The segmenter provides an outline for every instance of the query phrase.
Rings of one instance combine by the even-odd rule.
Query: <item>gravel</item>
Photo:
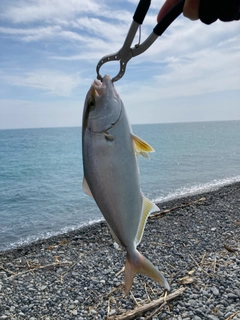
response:
[[[24,246],[10,251],[0,252],[0,319],[58,320],[63,319],[106,319],[108,315],[113,317],[135,308],[136,304],[143,305],[160,297],[163,293],[163,288],[152,280],[140,275],[135,277],[130,296],[123,296],[123,273],[119,273],[125,262],[125,252],[116,247],[104,221],[91,226]],[[156,219],[148,221],[142,241],[137,249],[164,273],[170,284],[172,292],[182,287],[186,288],[182,295],[172,300],[155,313],[153,309],[135,319],[155,319],[197,320],[201,319],[218,320],[228,319],[235,320],[240,318],[240,183],[235,183],[215,191],[174,200],[159,204],[160,211],[180,206],[204,197],[203,201],[175,209]]]

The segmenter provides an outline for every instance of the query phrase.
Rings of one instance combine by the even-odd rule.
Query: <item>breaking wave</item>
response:
[[[152,200],[156,203],[166,202],[166,201],[184,197],[187,196],[194,195],[217,190],[224,186],[232,184],[240,181],[240,176],[236,176],[234,177],[221,179],[219,180],[215,179],[212,181],[208,183],[198,184],[192,186],[179,188],[174,191],[169,193],[165,196],[160,196]]]

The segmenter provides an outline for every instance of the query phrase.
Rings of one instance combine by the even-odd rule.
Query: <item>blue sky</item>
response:
[[[102,56],[120,50],[127,33],[138,1],[132,0],[12,0],[0,0],[0,129],[66,126],[80,126],[85,96],[96,75],[96,64]],[[169,28],[147,51],[129,62],[125,76],[114,84],[124,103],[131,123],[150,123],[225,120],[240,120],[240,22],[223,23],[218,21],[208,27],[200,22],[193,22],[180,16]],[[156,24],[156,17],[163,0],[152,0],[152,4],[142,27],[142,41],[149,35]],[[110,63],[100,70],[113,76],[118,72],[118,63]]]

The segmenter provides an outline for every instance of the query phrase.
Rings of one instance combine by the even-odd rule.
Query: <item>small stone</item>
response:
[[[72,315],[77,315],[77,310],[73,310],[72,313]]]
[[[40,290],[43,291],[48,287],[45,285],[44,285],[40,287]]]
[[[23,305],[25,306],[21,307],[21,311],[25,313],[27,312],[29,308],[28,305]]]
[[[204,316],[204,312],[199,308],[200,309],[196,309],[195,312],[196,313],[199,315]]]
[[[193,294],[189,297],[192,299],[198,299],[199,296],[197,294]]]
[[[105,313],[105,312],[102,308],[99,312],[100,316],[103,317],[104,317]]]
[[[240,290],[236,289],[235,291],[234,289],[235,294],[239,297],[240,297]]]
[[[228,299],[235,299],[239,297],[237,295],[232,293],[228,293],[227,295]]]
[[[109,314],[109,316],[111,316],[115,314],[116,312],[116,310],[114,309],[112,309]]]
[[[19,312],[19,316],[25,317],[25,314],[23,312]]]
[[[219,318],[213,315],[208,315],[208,319],[211,320],[219,320]]]
[[[229,303],[225,300],[221,300],[220,302],[224,307],[228,307]]]
[[[216,316],[220,317],[224,317],[223,311],[222,313],[219,309],[216,314]]]
[[[218,296],[219,294],[219,290],[215,287],[213,287],[211,288],[213,295]]]
[[[7,276],[5,272],[0,272],[0,278],[3,279],[7,278]]]

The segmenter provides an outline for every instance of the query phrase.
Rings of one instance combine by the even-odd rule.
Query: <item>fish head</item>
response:
[[[83,116],[83,129],[86,130],[87,129],[95,133],[99,133],[104,132],[111,128],[117,122],[120,117],[121,112],[122,108],[122,102],[118,94],[115,89],[113,82],[109,75],[104,75],[102,82],[95,80],[91,86],[87,94],[85,101]]]

